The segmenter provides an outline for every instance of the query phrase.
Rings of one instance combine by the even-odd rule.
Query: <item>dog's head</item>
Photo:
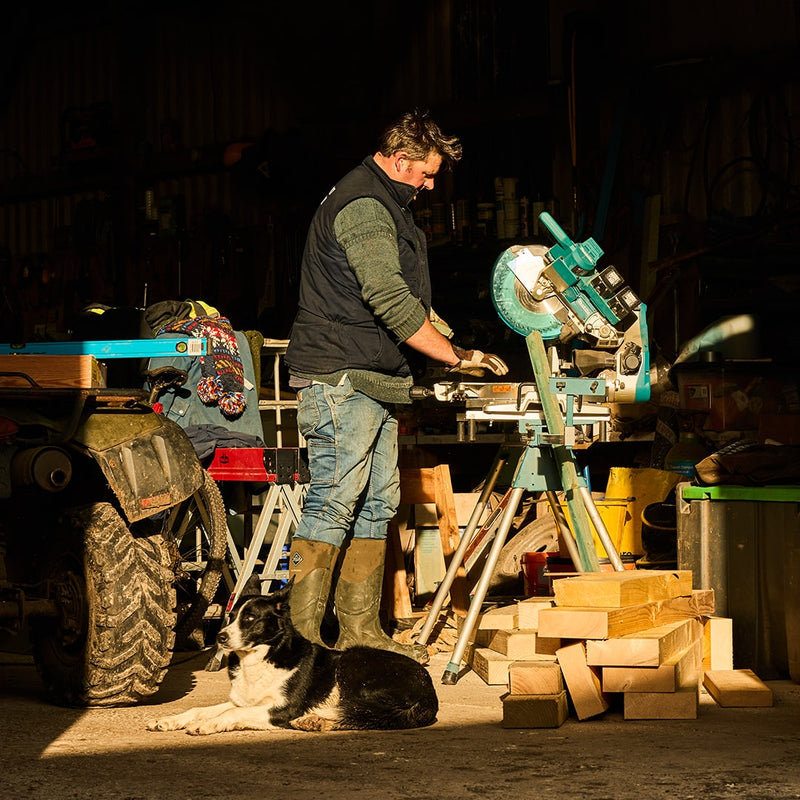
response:
[[[217,644],[226,651],[241,651],[254,649],[260,646],[273,646],[293,631],[290,616],[289,600],[292,580],[286,586],[267,596],[256,595],[242,598],[232,621],[217,634]]]

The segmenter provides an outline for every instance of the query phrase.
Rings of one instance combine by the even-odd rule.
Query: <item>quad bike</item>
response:
[[[166,673],[176,641],[196,630],[219,584],[227,539],[226,511],[216,483],[202,467],[184,430],[155,412],[146,392],[140,390],[43,388],[27,375],[17,375],[22,385],[0,388],[0,632],[29,632],[34,659],[51,701],[64,706],[106,706],[134,704],[156,691]]]

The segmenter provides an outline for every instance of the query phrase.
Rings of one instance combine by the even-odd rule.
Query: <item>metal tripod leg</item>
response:
[[[445,600],[464,558],[466,551],[471,543],[479,521],[485,510],[489,498],[495,486],[500,473],[510,457],[508,451],[501,449],[496,456],[459,544],[451,559],[448,569],[433,598],[431,607],[421,632],[416,641],[420,644],[426,645]],[[487,528],[496,517],[496,513],[483,525]],[[504,507],[502,502],[499,508]]]
[[[556,492],[552,490],[547,490],[546,495],[547,499],[563,541],[568,549],[571,560],[576,569],[580,572],[586,572],[582,560],[571,530],[569,526],[562,508],[558,500]]]
[[[499,528],[492,543],[484,568],[473,592],[473,598],[450,660],[442,676],[442,683],[450,685],[457,683],[460,665],[486,595],[488,587],[523,494],[525,490],[521,486],[510,489],[507,495],[508,501],[502,516]]]

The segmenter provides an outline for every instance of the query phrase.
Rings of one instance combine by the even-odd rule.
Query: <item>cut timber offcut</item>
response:
[[[556,606],[611,608],[636,605],[690,595],[692,591],[692,574],[690,570],[676,571],[628,571],[608,573],[588,573],[575,577],[559,579],[553,582],[553,589]]]
[[[704,673],[703,685],[716,702],[723,707],[769,707],[773,705],[773,698],[772,691],[749,669],[737,670],[709,670]]]

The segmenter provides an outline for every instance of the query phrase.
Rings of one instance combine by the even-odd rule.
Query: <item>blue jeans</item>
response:
[[[305,497],[301,518],[294,537],[325,542],[341,547],[351,533],[354,538],[386,539],[388,523],[396,513],[400,498],[397,434],[397,419],[386,406],[353,389],[347,378],[338,386],[315,383],[298,392],[298,428],[307,443],[311,480]]]

